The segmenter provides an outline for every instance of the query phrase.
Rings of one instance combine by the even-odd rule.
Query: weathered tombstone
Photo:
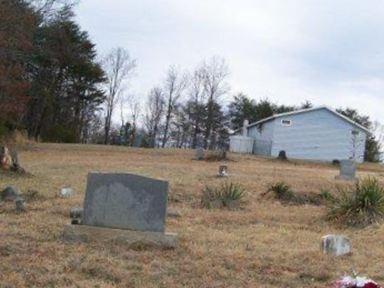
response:
[[[329,254],[336,256],[339,256],[351,253],[351,244],[350,240],[346,237],[342,235],[334,235],[330,234],[323,237],[322,238],[321,248],[324,254]]]
[[[73,194],[74,192],[72,188],[70,187],[64,187],[60,189],[59,193],[59,197],[64,198],[70,198]]]
[[[355,163],[351,160],[341,160],[340,163],[340,175],[336,176],[336,179],[343,180],[356,180],[356,168]]]
[[[228,177],[228,166],[224,165],[220,165],[222,166],[219,166],[218,177]]]
[[[11,168],[10,166],[11,171],[20,173],[21,174],[25,174],[26,172],[24,168],[22,168],[22,167],[19,160],[18,153],[16,149],[12,149],[10,156],[11,156],[11,163],[12,161]]]
[[[223,160],[227,160],[227,154],[226,150],[223,149],[219,151],[218,154],[218,160],[222,161]]]
[[[162,247],[173,248],[176,244],[176,237],[174,234],[164,233],[167,204],[168,182],[153,179],[132,174],[120,173],[115,174],[101,173],[90,173],[88,176],[87,186],[81,225],[71,225],[67,226],[64,232],[65,239],[85,239],[93,240],[100,237],[105,240],[122,240],[127,244],[136,244],[140,242]]]
[[[20,196],[16,198],[15,203],[15,208],[17,213],[22,213],[26,211],[25,200],[21,197]]]
[[[92,173],[88,175],[86,195],[84,203],[84,214],[83,223],[87,225],[144,231],[164,232],[167,198],[168,183],[166,182],[132,174],[112,174]]]
[[[9,153],[9,149],[5,146],[0,146],[0,168],[4,169],[5,170],[9,170],[11,167],[12,163],[12,159],[10,154]]]
[[[15,201],[20,195],[21,194],[17,187],[13,186],[7,186],[0,194],[0,200],[3,201]]]
[[[71,208],[70,212],[71,224],[75,225],[79,225],[82,224],[83,212],[83,208],[77,207],[73,207],[75,208]]]
[[[204,149],[200,147],[196,149],[195,152],[195,159],[198,160],[203,160],[204,158]]]
[[[282,150],[283,151],[280,151],[277,158],[282,161],[286,161],[288,160],[287,156],[286,151]]]
[[[175,209],[169,208],[167,210],[167,217],[172,218],[178,218],[182,217],[182,214],[180,213],[181,212]]]

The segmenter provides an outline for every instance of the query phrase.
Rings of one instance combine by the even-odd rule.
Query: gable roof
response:
[[[289,112],[277,114],[250,124],[247,128],[249,128],[269,121],[273,120],[277,118],[304,113],[305,113],[318,110],[325,109],[339,117],[345,121],[359,128],[368,133],[370,133],[370,131],[365,127],[361,125],[333,109],[327,106],[319,106],[319,107],[304,109]]]

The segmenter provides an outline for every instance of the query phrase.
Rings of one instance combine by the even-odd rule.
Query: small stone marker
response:
[[[15,203],[15,208],[17,213],[21,213],[26,211],[25,202],[25,200],[21,197],[20,196],[16,198]]]
[[[12,160],[11,156],[9,152],[9,149],[5,146],[0,146],[0,168],[5,169],[3,170],[8,170],[10,169],[12,164]]]
[[[71,208],[70,212],[71,224],[75,225],[79,225],[82,224],[83,212],[83,208],[77,207],[73,207],[75,208]]]
[[[62,188],[59,192],[59,196],[62,198],[70,198],[73,194],[74,192],[72,188],[68,187],[66,187]]]
[[[219,166],[218,178],[219,177],[228,177],[228,166],[224,165],[223,165]]]
[[[177,235],[170,233],[164,233],[167,207],[168,182],[153,179],[137,175],[124,173],[90,173],[88,177],[86,193],[84,205],[83,215],[80,216],[80,210],[72,209],[71,212],[72,223],[78,223],[77,219],[81,217],[81,225],[68,225],[64,230],[64,238],[68,240],[95,241],[114,241],[123,242],[128,245],[141,244],[146,245],[146,244],[169,248],[175,247],[177,242]]]
[[[343,180],[356,180],[356,167],[353,161],[351,160],[341,160],[340,163],[340,175],[336,176],[336,179]]]
[[[168,208],[167,211],[167,217],[172,218],[178,218],[182,217],[181,213],[177,210],[176,209]]]
[[[203,160],[204,158],[204,149],[200,147],[195,150],[196,155],[195,153],[195,159],[198,160]]]
[[[20,196],[20,192],[17,187],[13,186],[8,186],[1,192],[0,196],[0,200],[3,201],[14,201]]]
[[[15,149],[14,148],[11,152],[12,165],[11,168],[12,171],[17,172],[23,174],[27,173],[26,172],[24,168],[20,165],[20,163],[17,150]]]
[[[342,235],[335,235],[331,234],[323,237],[322,238],[322,242],[321,246],[323,253],[327,254],[331,254],[335,256],[339,256],[351,253],[351,245],[350,240],[346,237]]]
[[[281,150],[281,152],[280,150],[277,158],[278,159],[282,161],[287,161],[288,159],[287,155],[285,150]]]

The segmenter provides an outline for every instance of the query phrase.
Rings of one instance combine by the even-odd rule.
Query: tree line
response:
[[[228,81],[230,71],[224,59],[215,57],[202,61],[191,71],[185,71],[175,66],[170,66],[166,71],[162,82],[149,89],[145,103],[136,95],[130,95],[129,82],[138,64],[128,51],[122,48],[115,48],[103,57],[99,57],[94,44],[74,19],[73,2],[62,0],[0,0],[0,136],[16,130],[27,130],[28,137],[41,141],[83,143],[94,143],[149,147],[163,147],[221,149],[226,148],[230,132],[241,127],[245,118],[252,122],[280,113],[313,107],[309,101],[297,106],[277,105],[266,98],[256,101],[242,93],[236,94],[228,104],[226,100],[230,94],[230,87]],[[371,130],[376,130],[378,125],[365,116],[352,109],[339,109],[339,112],[351,118]],[[366,161],[378,161],[380,154],[380,142],[373,133],[367,140]]]

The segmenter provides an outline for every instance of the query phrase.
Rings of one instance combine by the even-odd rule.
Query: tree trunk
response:
[[[163,138],[162,144],[162,148],[164,148],[166,144],[168,136],[169,126],[171,117],[172,109],[171,98],[170,96],[169,103],[167,113],[165,127]]]
[[[105,134],[104,143],[105,145],[109,144],[110,140],[109,138],[111,122],[111,117],[110,112],[108,112],[105,120]]]
[[[212,147],[209,147],[209,142],[211,134],[213,117],[213,101],[211,100],[210,99],[207,105],[207,115],[206,128],[204,142],[204,148],[207,149]]]

